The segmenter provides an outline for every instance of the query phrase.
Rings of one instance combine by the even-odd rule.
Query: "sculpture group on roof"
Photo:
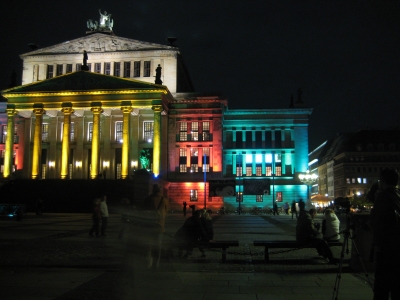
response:
[[[100,18],[100,22],[94,21],[93,22],[90,18],[87,22],[87,27],[92,31],[112,31],[113,25],[113,21],[111,18],[111,14],[107,14],[107,11],[104,11],[104,14],[102,13],[100,9],[99,8]]]

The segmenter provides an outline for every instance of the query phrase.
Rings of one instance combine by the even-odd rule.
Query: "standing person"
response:
[[[107,202],[107,196],[105,195],[103,195],[101,200],[100,207],[102,220],[101,227],[101,236],[106,236],[105,232],[107,227],[108,221],[108,215],[109,217]]]
[[[283,207],[284,210],[286,215],[289,215],[289,206],[288,202],[286,202]]]
[[[94,232],[97,238],[100,236],[99,231],[100,222],[101,218],[100,201],[100,198],[96,198],[94,201],[93,212],[92,216],[93,222],[92,228],[90,230],[89,235],[92,236]]]
[[[296,217],[297,220],[298,216],[296,204],[296,201],[295,203],[294,199],[291,205],[291,212],[292,218],[293,220],[293,216],[295,213]]]
[[[202,211],[201,209],[201,222],[206,234],[207,238],[208,239],[204,242],[212,241],[214,235],[213,224],[210,210],[203,209]],[[206,257],[204,247],[199,247],[200,252],[202,253],[201,257],[204,258]]]
[[[274,214],[279,215],[277,204],[274,202],[273,205],[273,215],[276,215]]]
[[[145,199],[145,205],[151,212],[155,212],[155,220],[154,225],[151,226],[150,231],[150,239],[148,245],[148,249],[146,258],[148,268],[151,268],[153,265],[153,256],[154,248],[158,249],[156,259],[157,259],[156,266],[158,268],[160,263],[161,255],[163,234],[165,231],[165,220],[169,205],[168,199],[161,194],[161,188],[158,184],[154,184],[152,190],[152,194]]]
[[[373,242],[375,249],[375,272],[374,295],[374,300],[389,299],[389,294],[392,299],[400,299],[400,287],[399,283],[400,271],[400,261],[398,255],[400,252],[400,191],[396,187],[399,180],[399,176],[396,170],[387,168],[381,171],[379,184],[381,189],[376,193],[373,209],[371,211],[371,222],[373,233]]]
[[[183,215],[186,216],[187,208],[187,204],[185,200],[183,203]]]
[[[326,241],[339,241],[340,239],[339,229],[340,225],[340,221],[332,209],[326,209],[324,214],[325,216],[322,223],[322,232],[323,236]]]
[[[300,213],[303,211],[305,211],[305,201],[304,203],[303,199],[300,199],[298,204]]]
[[[315,226],[313,220],[316,214],[316,209],[310,209],[309,212],[301,211],[299,217],[297,221],[296,230],[296,238],[297,242],[301,245],[314,245],[320,255],[325,256],[323,257],[328,258],[330,263],[334,263],[335,261],[331,250],[327,242],[323,240],[322,235]]]

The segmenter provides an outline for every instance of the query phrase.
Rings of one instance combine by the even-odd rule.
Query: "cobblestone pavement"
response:
[[[234,215],[218,216],[214,219],[215,240],[240,240],[240,246],[228,249],[226,263],[221,262],[221,251],[207,251],[207,258],[201,258],[198,250],[194,249],[192,258],[184,259],[164,255],[159,269],[148,270],[144,259],[145,247],[142,234],[142,227],[128,226],[122,238],[118,237],[123,226],[119,215],[110,215],[109,226],[106,237],[97,238],[87,235],[91,224],[90,214],[46,214],[39,216],[29,214],[20,222],[4,218],[0,219],[1,252],[0,259],[0,284],[2,299],[156,299],[158,293],[164,291],[164,299],[174,299],[189,293],[193,299],[206,299],[218,293],[218,299],[265,299],[266,295],[271,299],[297,299],[295,294],[303,295],[299,299],[324,299],[331,299],[333,288],[338,272],[338,265],[332,265],[320,258],[314,249],[304,249],[281,253],[280,248],[270,254],[270,263],[266,264],[263,260],[263,247],[253,247],[252,241],[258,239],[294,239],[294,232],[296,221],[285,215],[279,216],[238,216]],[[348,267],[349,255],[344,256],[341,284],[342,294],[341,299],[369,299],[372,293],[365,283],[367,279],[364,272],[355,272]],[[167,231],[163,245],[171,244],[173,235],[185,220],[183,216],[171,213],[167,221]],[[340,257],[341,247],[332,247],[335,257]],[[354,296],[352,285],[361,289]],[[306,287],[305,291],[297,291],[296,287]]]

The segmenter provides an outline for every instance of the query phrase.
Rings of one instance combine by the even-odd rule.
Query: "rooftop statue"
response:
[[[112,31],[113,25],[113,21],[111,18],[111,14],[107,14],[107,10],[106,12],[105,10],[103,14],[99,8],[100,17],[100,21],[99,23],[96,21],[92,21],[90,18],[87,22],[87,27],[92,31]]]

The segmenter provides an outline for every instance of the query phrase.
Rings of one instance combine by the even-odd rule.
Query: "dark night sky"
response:
[[[8,87],[13,69],[18,73],[18,83],[21,83],[22,63],[18,55],[31,51],[27,43],[36,43],[42,48],[84,36],[88,19],[99,20],[99,8],[112,14],[114,21],[114,32],[118,36],[167,45],[166,36],[178,37],[177,45],[180,49],[192,78],[196,91],[220,91],[229,99],[229,108],[287,108],[292,94],[296,97],[298,88],[302,88],[302,100],[314,110],[310,118],[309,137],[311,150],[339,132],[353,132],[363,129],[398,128],[400,124],[400,107],[397,103],[400,99],[400,59],[399,55],[400,35],[400,2],[383,0],[305,1],[263,0],[231,1],[207,0],[200,1],[156,0],[109,1],[80,0],[59,1],[39,0],[26,2],[3,0],[0,5],[1,17],[1,87]]]

